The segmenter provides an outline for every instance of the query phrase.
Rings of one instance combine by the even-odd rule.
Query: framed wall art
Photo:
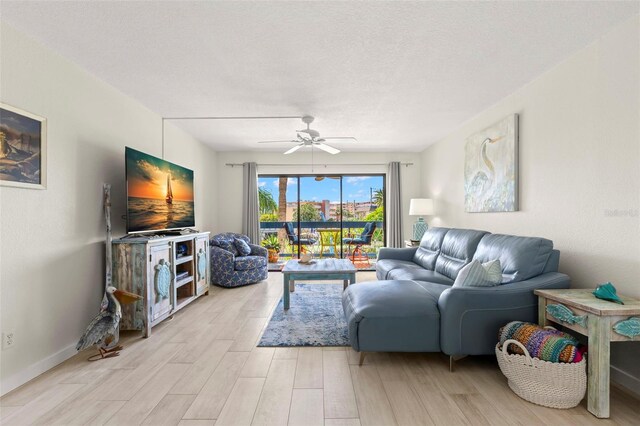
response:
[[[46,189],[46,133],[46,119],[36,115],[5,104],[0,103],[0,185],[36,189]]]
[[[509,212],[518,210],[518,114],[512,114],[489,127],[469,137],[466,142],[465,149],[465,212]]]

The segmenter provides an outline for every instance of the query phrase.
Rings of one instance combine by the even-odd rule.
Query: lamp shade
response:
[[[430,215],[434,215],[434,205],[432,199],[411,199],[410,204],[409,215],[417,216]]]

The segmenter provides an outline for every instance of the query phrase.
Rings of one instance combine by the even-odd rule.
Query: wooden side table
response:
[[[592,294],[592,290],[570,289],[560,289],[558,290],[535,290],[534,292],[539,298],[539,309],[538,319],[541,326],[547,325],[549,321],[554,322],[588,337],[588,352],[587,356],[588,372],[588,378],[587,403],[589,412],[599,418],[608,418],[610,414],[609,402],[610,382],[610,342],[640,341],[640,335],[636,334],[630,325],[640,320],[640,300],[620,295],[624,305],[595,298]]]

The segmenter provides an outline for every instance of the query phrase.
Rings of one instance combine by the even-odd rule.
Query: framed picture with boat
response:
[[[0,185],[34,189],[46,189],[46,119],[39,116],[5,104],[0,103]]]
[[[125,151],[127,191],[127,233],[141,233],[183,229],[195,226],[194,195],[194,174],[191,170],[126,146]]]

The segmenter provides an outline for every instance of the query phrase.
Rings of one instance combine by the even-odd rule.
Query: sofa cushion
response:
[[[482,231],[462,229],[450,229],[445,235],[442,243],[440,252],[436,260],[435,269],[438,272],[454,280],[461,268],[471,261],[478,245],[480,241],[488,232]],[[492,260],[498,258],[497,256],[487,260]]]
[[[542,274],[553,250],[553,242],[547,239],[535,237],[524,237],[496,234],[484,235],[473,257],[482,263],[499,258],[503,273],[502,284],[526,280]]]
[[[502,280],[502,273],[499,260],[492,261],[481,264],[478,260],[474,259],[460,270],[452,287],[492,287],[501,284]]]
[[[267,258],[260,256],[242,256],[240,257],[236,257],[234,264],[234,269],[238,271],[243,271],[253,269],[266,267],[267,263]]]
[[[391,281],[364,282],[351,285],[343,292],[342,303],[349,330],[349,337],[352,347],[359,351],[382,351],[427,352],[439,351],[439,322],[440,316],[437,306],[437,298],[414,281]]]
[[[387,279],[398,280],[414,280],[447,285],[447,288],[453,284],[453,280],[435,271],[425,269],[418,265],[414,264],[411,266],[397,268],[390,271],[387,276]]]
[[[432,271],[434,270],[437,257],[440,251],[443,240],[449,229],[447,228],[439,228],[429,228],[422,237],[420,244],[414,256],[413,261],[417,264]]]
[[[399,260],[395,259],[381,259],[376,262],[376,275],[377,279],[382,280],[386,280],[390,271],[399,268],[405,268],[418,266],[416,264],[410,261]]]
[[[437,299],[439,299],[440,295],[446,290],[451,288],[451,284],[440,284],[432,282],[422,281],[413,281],[419,285],[429,293]]]

